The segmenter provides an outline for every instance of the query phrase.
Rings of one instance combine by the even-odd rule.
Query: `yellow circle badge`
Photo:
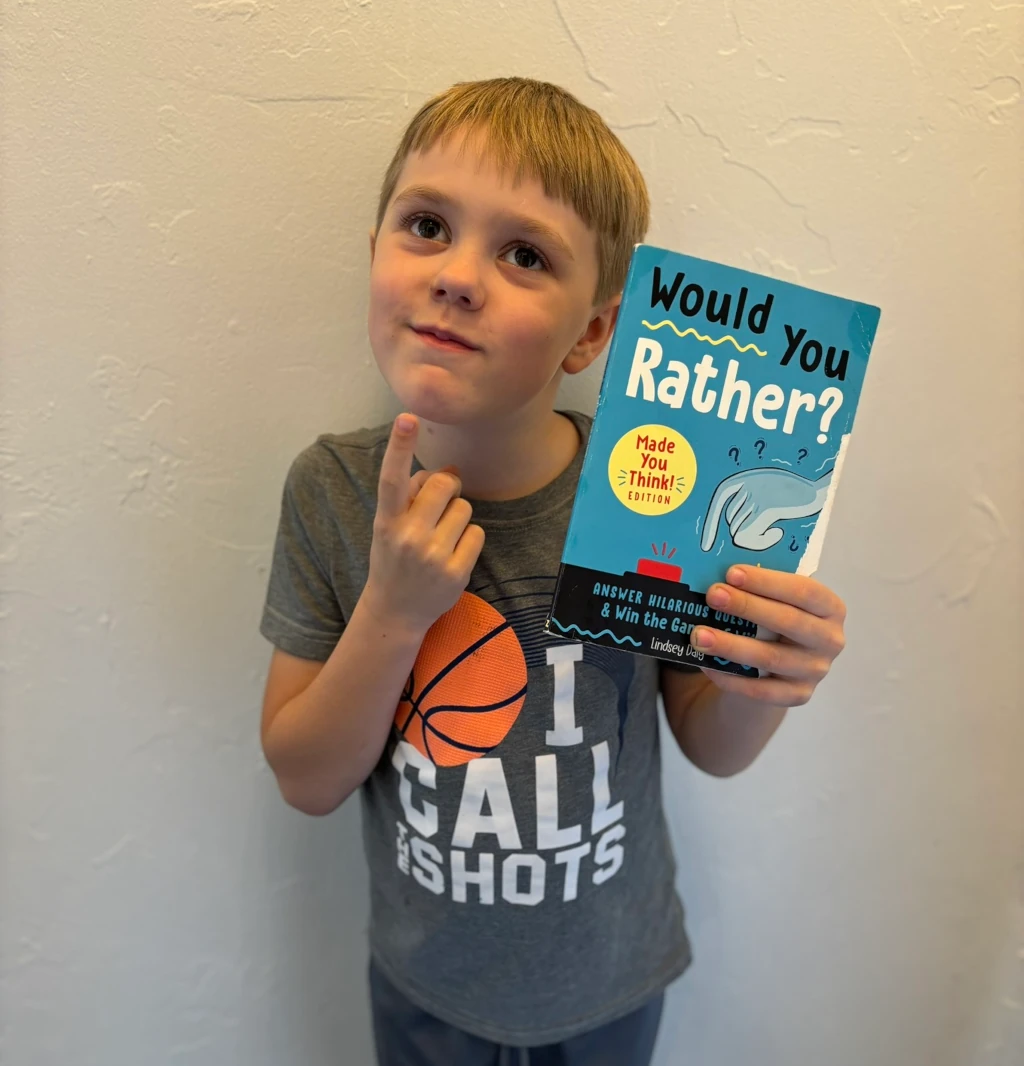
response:
[[[666,514],[681,505],[692,491],[697,475],[696,457],[688,441],[673,428],[662,425],[643,425],[624,434],[613,448],[609,458],[608,475],[612,490],[622,504],[637,513],[654,516]]]

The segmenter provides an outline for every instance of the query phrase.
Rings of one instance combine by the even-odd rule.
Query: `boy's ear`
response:
[[[618,293],[599,308],[595,307],[590,321],[585,330],[562,363],[562,369],[568,374],[576,374],[587,368],[599,355],[611,338],[617,319],[623,293]]]
[[[372,227],[369,232],[370,260],[371,265],[372,265],[374,257],[376,237],[376,230]]]

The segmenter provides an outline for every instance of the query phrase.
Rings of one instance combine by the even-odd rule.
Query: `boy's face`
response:
[[[469,424],[508,415],[528,407],[551,410],[562,371],[577,374],[599,355],[614,325],[619,297],[596,309],[592,302],[598,275],[596,237],[570,206],[547,196],[538,180],[529,177],[513,188],[471,139],[461,160],[457,158],[462,139],[408,156],[378,232],[370,236],[371,260],[368,332],[378,366],[405,409],[440,424]],[[456,334],[464,344],[437,338],[431,330]]]

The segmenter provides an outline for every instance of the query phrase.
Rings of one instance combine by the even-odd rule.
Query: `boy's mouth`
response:
[[[437,327],[423,326],[425,327],[411,326],[412,330],[424,341],[432,346],[454,351],[465,351],[478,350],[478,347],[457,333]]]

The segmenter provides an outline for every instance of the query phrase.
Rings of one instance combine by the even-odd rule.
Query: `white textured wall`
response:
[[[2,232],[0,236],[2,650],[0,1059],[11,1066],[260,1066],[370,1063],[363,971],[366,886],[354,808],[317,822],[285,809],[258,752],[257,716],[268,649],[256,632],[283,475],[294,453],[322,430],[351,428],[391,412],[364,334],[368,239],[378,180],[403,125],[424,98],[454,81],[516,72],[558,80],[601,110],[639,160],[652,190],[655,241],[882,305],[881,329],[820,575],[849,600],[849,647],[812,706],[797,710],[756,768],[731,782],[706,781],[670,755],[666,789],[698,964],[672,992],[657,1063],[705,1066],[1018,1066],[1024,1059],[1024,727],[1020,691],[1022,312],[1024,285],[1024,9],[1018,2],[689,2],[307,0],[303,3],[10,0],[2,28]],[[593,404],[598,367],[567,398]]]

